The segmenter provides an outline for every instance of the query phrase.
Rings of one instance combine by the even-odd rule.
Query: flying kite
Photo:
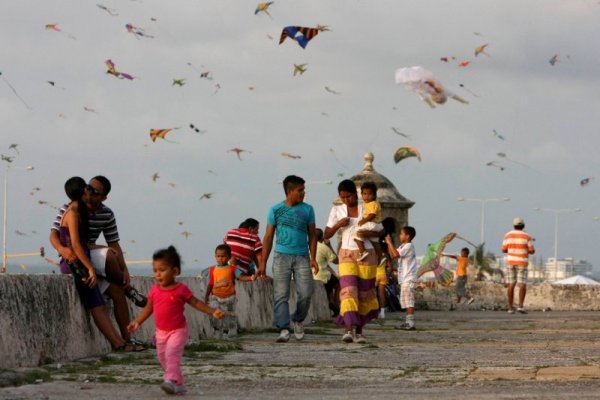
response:
[[[460,67],[466,68],[467,67],[470,65],[470,61],[464,60],[466,61],[462,61],[457,65]]]
[[[268,11],[269,7],[275,2],[271,1],[269,2],[262,2],[257,4],[255,11],[255,15],[256,15],[260,12],[262,12],[266,14],[270,17],[272,18]]]
[[[46,205],[47,206],[54,209],[59,210],[59,207],[47,201],[42,200],[38,200],[38,204],[42,205]]]
[[[500,152],[499,153],[498,151],[497,156],[506,160],[522,166],[530,169],[535,170],[535,169],[526,164],[520,162],[509,158],[507,157],[506,153]]]
[[[394,154],[394,160],[396,164],[403,160],[403,159],[411,157],[417,157],[418,160],[421,161],[421,158],[420,153],[416,147],[408,146],[403,146],[399,148],[398,148]]]
[[[185,85],[185,78],[175,79],[175,77],[172,81],[172,86],[173,86],[177,85],[181,87],[181,86]]]
[[[209,80],[210,80],[214,79],[210,76],[210,71],[203,71],[205,72],[201,72],[200,77],[201,78]]]
[[[328,92],[335,95],[340,95],[341,93],[332,89],[327,86],[325,86],[324,89]]]
[[[135,26],[129,23],[125,25],[127,32],[133,34],[138,40],[140,36],[141,37],[153,38],[155,37],[150,35],[146,33],[145,33],[144,29]]]
[[[485,43],[487,44],[484,44],[475,48],[474,53],[476,57],[480,54],[484,54],[489,57],[489,54],[485,52],[486,47],[490,44]]]
[[[326,26],[317,25],[317,28],[312,28],[297,26],[288,26],[282,29],[279,44],[283,43],[288,37],[297,42],[299,46],[305,49],[310,40],[314,38],[319,32],[328,31],[330,29]]]
[[[242,149],[236,147],[226,151],[229,152],[235,152],[239,160],[242,160],[240,155],[242,152],[246,152],[251,153],[250,151]]]
[[[110,74],[120,79],[124,79],[133,80],[134,78],[132,75],[125,73],[117,71],[114,64],[111,59],[105,60],[105,64],[108,69],[107,69],[106,73]]]
[[[18,149],[17,150],[18,144],[10,144],[8,149],[10,150],[14,150],[17,154],[21,154],[20,153]]]
[[[192,124],[189,125],[190,129],[191,129],[197,133],[206,133],[206,130],[201,130]]]
[[[19,236],[27,236],[27,234],[18,230],[15,230],[15,234]]]
[[[501,140],[506,140],[502,135],[498,134],[498,133],[494,128],[493,131],[493,136],[496,137]]]
[[[160,138],[164,140],[169,142],[169,141],[165,139],[166,135],[170,133],[173,129],[174,130],[179,128],[170,128],[166,129],[151,129],[149,134],[153,142],[156,142],[157,138]]]
[[[168,185],[173,188],[177,187],[176,186],[176,184],[172,182],[169,182]]]
[[[25,101],[17,92],[16,90],[4,76],[2,73],[3,72],[0,72],[0,76],[6,84],[13,92],[18,99],[25,105],[27,109],[31,110],[31,108]]]
[[[99,114],[95,109],[85,106],[84,105],[83,109],[88,112]]]
[[[32,196],[37,192],[41,190],[41,188],[39,187],[35,187],[31,189],[33,190],[28,194],[31,196]]]
[[[52,30],[57,32],[61,32],[61,30],[58,26],[58,24],[46,24],[45,27],[46,30]]]
[[[7,156],[3,154],[0,154],[1,160],[2,161],[6,161],[7,163],[11,163],[13,162],[15,157],[13,156]]]
[[[307,69],[307,65],[306,63],[304,64],[294,64],[294,67],[293,76],[295,76],[298,74],[303,75],[303,74]]]
[[[449,233],[437,242],[428,245],[426,254],[423,259],[422,262],[417,271],[417,278],[428,272],[433,272],[438,282],[447,287],[453,280],[454,273],[442,267],[440,263],[440,259],[445,248],[454,238],[459,238],[465,241],[475,247],[472,243],[455,233]]]
[[[555,66],[555,64],[559,61],[558,56],[559,58],[558,54],[554,54],[556,55],[553,55],[549,61],[549,62],[551,66]]]
[[[97,4],[97,7],[105,11],[110,15],[113,16],[117,16],[119,15],[116,11],[115,9],[109,8],[103,5],[99,4]]]
[[[206,193],[202,194],[202,195],[199,199],[199,200],[206,199],[211,199],[214,193],[210,192],[208,193]]]
[[[449,97],[464,104],[468,104],[468,102],[460,97],[446,90],[431,72],[419,66],[412,66],[414,67],[402,68],[397,69],[395,73],[395,80],[396,84],[401,84],[413,91],[425,102],[432,108],[435,108],[435,104],[439,105],[444,104]]]
[[[487,163],[486,162],[486,166],[488,166],[500,169],[502,171],[504,171],[505,167],[499,164],[495,161],[491,161]]]
[[[51,30],[57,32],[63,32],[58,26],[58,24],[54,23],[56,24],[46,24],[45,27],[46,30]],[[70,39],[76,40],[76,37],[73,35],[67,32],[65,32]]]
[[[187,240],[190,235],[192,235],[192,233],[187,231],[185,231],[180,234],[183,235],[186,240]]]
[[[580,187],[584,187],[588,185],[593,179],[593,177],[588,177],[581,179],[580,183]]]
[[[470,90],[471,89],[466,88],[464,84],[460,83],[459,86],[464,89],[468,92],[475,97],[479,97],[479,95],[478,95]]]
[[[299,159],[302,157],[299,155],[294,155],[287,152],[283,152],[280,154],[284,157],[286,157],[292,159]]]
[[[160,173],[156,172],[152,175],[152,181],[155,182],[160,178],[159,174]]]
[[[215,90],[212,95],[214,95],[221,89],[221,85],[218,83],[216,83],[215,86]]]
[[[410,139],[410,136],[402,132],[397,128],[395,127],[391,127],[392,131],[398,135],[408,139]]]

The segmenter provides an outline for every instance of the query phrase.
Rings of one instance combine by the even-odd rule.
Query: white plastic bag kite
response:
[[[395,72],[395,80],[396,84],[402,84],[413,91],[425,102],[433,109],[436,104],[440,105],[445,103],[448,97],[458,101],[464,104],[468,104],[468,102],[460,97],[446,90],[433,74],[433,73],[419,66],[412,66],[414,67],[400,68]]]

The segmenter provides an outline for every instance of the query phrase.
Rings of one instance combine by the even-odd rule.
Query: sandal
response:
[[[113,350],[115,351],[113,352],[123,352],[127,353],[132,352],[140,352],[146,350],[144,346],[126,342],[122,345]]]

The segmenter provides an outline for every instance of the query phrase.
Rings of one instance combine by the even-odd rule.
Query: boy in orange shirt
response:
[[[468,294],[466,290],[467,278],[467,268],[469,264],[469,249],[465,247],[466,248],[461,249],[461,252],[458,256],[446,254],[441,254],[444,256],[455,259],[457,263],[456,270],[457,280],[456,284],[456,288],[457,304],[461,302],[462,297],[466,297],[468,305],[474,301],[474,299],[469,292]]]
[[[235,282],[236,278],[242,281],[253,281],[257,277],[254,275],[241,275],[241,271],[234,266],[227,264],[231,257],[231,250],[228,245],[222,244],[216,247],[215,252],[215,257],[216,265],[209,268],[209,279],[205,296],[205,303],[208,304],[210,299],[211,307],[225,311],[228,315],[224,318],[219,320],[211,318],[211,323],[215,331],[215,337],[220,338],[232,336],[237,333],[237,321],[234,313],[235,305]]]

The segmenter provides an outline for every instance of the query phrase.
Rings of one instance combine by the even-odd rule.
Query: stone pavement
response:
[[[341,329],[325,324],[308,326],[305,340],[298,342],[292,338],[287,344],[275,344],[276,332],[246,334],[228,341],[203,341],[187,350],[183,369],[190,391],[184,398],[229,399],[277,399],[290,396],[299,399],[347,399],[351,397],[403,398],[420,399],[438,398],[483,399],[563,399],[569,397],[580,399],[600,398],[600,312],[531,312],[526,315],[511,315],[501,311],[458,311],[453,312],[425,311],[416,313],[417,330],[412,332],[393,330],[402,314],[389,314],[383,324],[369,324],[365,332],[369,343],[362,345],[341,343]],[[40,383],[0,389],[0,399],[119,399],[124,398],[163,399],[167,397],[158,387],[162,374],[152,351],[142,353],[93,358],[60,366],[54,365],[35,370],[19,370],[37,379]]]

